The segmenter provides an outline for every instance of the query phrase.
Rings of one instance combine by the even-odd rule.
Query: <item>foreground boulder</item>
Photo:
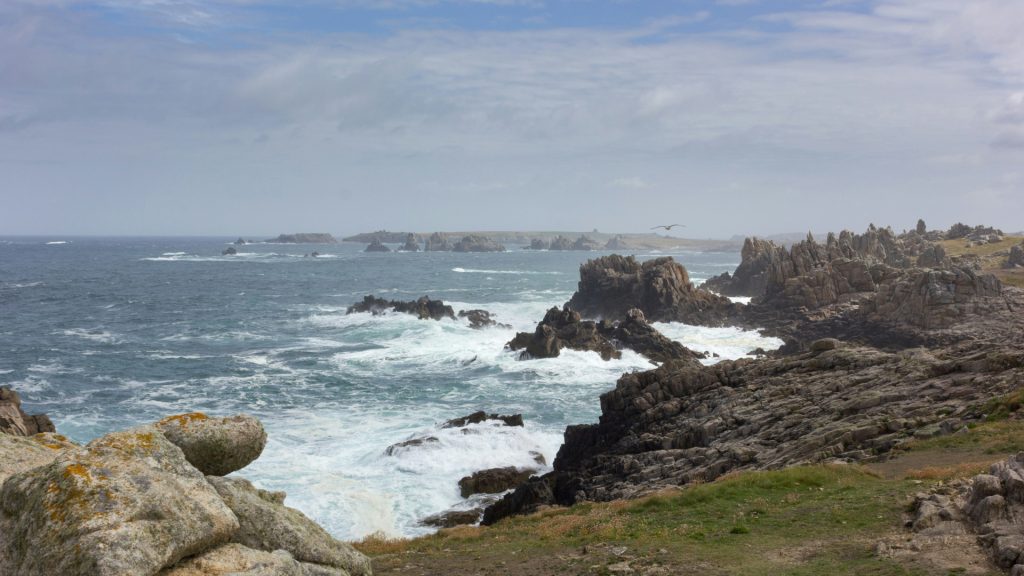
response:
[[[347,314],[368,312],[377,315],[392,311],[411,314],[416,316],[420,319],[430,319],[439,320],[443,318],[456,319],[454,309],[440,300],[433,300],[426,296],[420,298],[414,301],[404,302],[393,300],[389,301],[369,295],[360,302],[351,306],[347,310]]]
[[[15,391],[8,387],[0,387],[0,433],[21,436],[29,436],[43,432],[55,432],[55,428],[51,420],[45,414],[29,415],[22,410],[20,397]]]
[[[228,541],[239,528],[238,520],[201,473],[190,465],[181,450],[150,425],[106,435],[81,448],[63,449],[51,463],[13,475],[4,482],[0,496],[0,574],[15,576],[65,575],[70,576],[151,575],[181,559]]]
[[[286,551],[280,550],[270,552],[248,548],[239,544],[227,544],[186,560],[173,567],[160,572],[158,576],[347,576],[347,573],[339,569],[299,562]]]
[[[0,485],[10,476],[50,463],[58,456],[61,450],[79,447],[62,435],[51,433],[41,433],[28,437],[16,436],[8,434],[0,434]]]
[[[205,475],[222,476],[241,469],[259,457],[266,444],[267,435],[258,418],[245,414],[222,418],[211,418],[199,412],[167,417],[155,425],[167,439],[181,449],[189,463]]]
[[[569,307],[580,312],[585,318],[624,319],[629,309],[638,308],[651,322],[668,321],[715,326],[732,324],[739,310],[728,298],[694,287],[685,268],[669,257],[658,258],[641,263],[631,256],[610,255],[585,262],[580,268],[580,279],[577,290],[568,303]]]
[[[207,479],[238,519],[239,528],[231,538],[232,542],[251,548],[265,550],[285,550],[298,561],[342,569],[353,576],[368,576],[372,573],[369,560],[350,546],[333,538],[322,528],[299,511],[283,505],[285,494],[257,489],[247,480],[239,478],[224,478],[211,476]]]

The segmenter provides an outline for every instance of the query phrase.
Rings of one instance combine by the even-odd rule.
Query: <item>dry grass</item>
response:
[[[972,246],[967,246],[967,241],[963,239],[947,240],[939,242],[943,247],[948,255],[952,257],[968,255],[978,256],[984,258],[992,257],[1002,252],[1008,253],[1011,247],[1024,241],[1024,237],[1018,236],[1004,236],[1002,242]]]
[[[967,478],[987,471],[989,466],[987,463],[971,462],[958,464],[949,466],[930,466],[919,469],[907,471],[905,478],[915,480],[943,480]]]

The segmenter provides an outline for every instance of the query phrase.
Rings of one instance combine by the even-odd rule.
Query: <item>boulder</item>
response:
[[[553,358],[560,355],[561,348],[596,351],[604,360],[621,357],[621,353],[609,339],[602,335],[594,321],[582,321],[579,313],[566,306],[562,311],[557,308],[550,308],[544,318],[537,326],[533,333],[521,332],[505,345],[507,349],[520,352],[519,359]]]
[[[7,434],[0,434],[0,486],[10,476],[50,463],[57,457],[61,450],[79,447],[64,436],[54,433],[40,433],[32,436],[18,436]]]
[[[720,326],[732,324],[741,309],[727,298],[693,286],[685,268],[669,257],[658,258],[641,263],[631,256],[610,255],[585,262],[581,265],[579,287],[568,303],[569,307],[588,318],[625,319],[627,311],[634,308],[640,309],[648,320],[685,322],[690,324]]]
[[[384,245],[380,240],[375,239],[365,248],[364,252],[391,252],[390,248]]]
[[[245,245],[248,243],[241,237],[240,237],[233,243],[236,245]]]
[[[347,310],[347,314],[367,312],[377,315],[392,311],[411,314],[416,316],[420,319],[428,319],[439,320],[443,318],[455,319],[454,309],[440,300],[433,300],[426,296],[420,298],[414,301],[404,302],[393,300],[389,301],[369,295],[360,302],[351,306]]]
[[[1024,244],[1019,244],[1011,247],[1005,267],[1008,268],[1013,268],[1024,267]]]
[[[516,487],[530,478],[538,470],[532,469],[519,469],[515,467],[503,467],[483,470],[474,473],[459,480],[460,494],[465,498],[475,494],[491,494],[503,492]]]
[[[234,246],[230,246],[228,247],[222,251],[222,255],[237,255],[237,251],[235,247]]]
[[[498,326],[504,328],[510,328],[510,326],[505,324],[498,324],[492,317],[490,312],[480,309],[474,309],[470,310],[461,310],[457,313],[459,318],[466,318],[470,324],[470,328],[479,329],[492,326]]]
[[[919,235],[925,235],[927,232],[927,227],[925,222],[923,219],[919,219],[916,225],[915,232]]]
[[[207,479],[238,519],[239,527],[230,541],[253,549],[269,551],[285,550],[299,561],[339,568],[354,576],[370,576],[372,572],[369,559],[347,544],[333,538],[324,529],[297,510],[284,506],[285,493],[267,491],[258,489],[245,479],[209,476]]]
[[[504,252],[506,248],[502,245],[487,237],[479,235],[466,235],[452,247],[452,251],[457,252]]]
[[[222,476],[241,469],[259,457],[266,443],[267,435],[260,421],[255,417],[243,414],[222,418],[212,418],[200,412],[169,416],[155,425],[168,440],[181,449],[189,463],[205,475]]]
[[[428,516],[420,520],[421,525],[443,528],[449,528],[461,525],[471,525],[479,522],[483,513],[483,508],[476,508],[468,510],[451,510]]]
[[[44,432],[55,432],[55,428],[49,417],[44,414],[29,415],[22,410],[20,397],[15,391],[8,387],[0,387],[0,433],[21,436],[29,436]]]
[[[410,232],[407,236],[403,245],[400,249],[400,251],[413,252],[419,251],[419,245],[415,235]]]
[[[452,245],[447,237],[435,231],[426,241],[424,249],[426,251],[452,251]]]
[[[154,426],[146,426],[106,435],[81,448],[62,449],[51,463],[10,476],[0,492],[0,573],[12,576],[64,575],[69,576],[102,576],[151,575],[185,558],[227,542],[239,527],[238,520],[203,475],[189,464],[181,450],[165,438]]]
[[[271,552],[256,550],[237,544],[226,544],[194,557],[184,560],[175,566],[161,571],[157,576],[349,576],[343,570],[329,567],[298,562],[287,551],[279,550]]]

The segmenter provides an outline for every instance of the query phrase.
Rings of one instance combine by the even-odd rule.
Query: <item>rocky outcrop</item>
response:
[[[410,232],[407,236],[403,245],[400,249],[400,251],[413,252],[419,251],[419,245],[415,235]]]
[[[501,252],[505,251],[505,247],[489,238],[481,235],[467,235],[452,246],[451,250],[455,252]]]
[[[450,510],[422,518],[419,522],[424,525],[441,528],[449,528],[461,525],[468,525],[475,524],[480,521],[484,510],[483,508],[474,508],[467,510]]]
[[[608,240],[604,246],[604,249],[609,250],[627,250],[635,248],[627,242],[621,235],[616,235]]]
[[[459,318],[465,318],[469,323],[471,328],[476,329],[481,329],[487,327],[498,326],[504,328],[511,328],[506,324],[498,324],[493,318],[490,312],[480,309],[474,309],[470,310],[461,310],[457,313]]]
[[[237,255],[237,251],[235,247],[234,246],[230,246],[222,250],[222,255]]]
[[[967,268],[954,268],[947,270],[913,270],[892,278],[880,286],[874,297],[866,303],[865,311],[869,319],[890,322],[899,322],[927,329],[950,327],[966,316],[981,315],[1007,310],[1009,305],[1002,295],[1002,287],[999,279],[990,274],[979,274]]]
[[[1024,244],[1018,244],[1011,247],[1005,267],[1008,268],[1013,268],[1024,267]]]
[[[379,240],[375,239],[365,248],[364,252],[391,252],[390,248],[386,246],[382,243]]]
[[[244,238],[240,237],[233,243],[236,245],[245,245],[248,243],[247,242]]]
[[[55,432],[55,427],[47,415],[43,414],[30,415],[22,410],[20,397],[15,391],[8,387],[0,387],[0,433],[21,436],[29,436],[44,432]]]
[[[651,322],[672,321],[714,326],[733,324],[740,308],[727,298],[693,286],[685,268],[669,257],[658,258],[641,263],[631,256],[610,255],[585,262],[580,268],[580,279],[577,290],[567,305],[587,318],[624,319],[631,308],[638,308]]]
[[[879,457],[910,437],[954,432],[984,417],[984,402],[1016,389],[1024,376],[1024,318],[1004,316],[1005,330],[965,341],[934,353],[919,349],[892,353],[833,341],[812,345],[812,352],[773,358],[727,361],[708,367],[695,363],[668,363],[653,371],[625,374],[614,389],[601,397],[602,414],[598,424],[568,427],[552,473],[524,484],[485,513],[484,523],[547,504],[570,504],[582,500],[606,500],[634,497],[674,485],[710,481],[732,470],[778,468],[796,464],[838,460],[853,462]]]
[[[385,230],[378,230],[378,231],[362,233],[351,236],[345,237],[341,240],[348,242],[356,242],[366,244],[376,241],[384,243],[398,244],[406,241],[410,235],[416,238],[415,234],[407,232],[393,232]]]
[[[200,418],[188,414],[166,419],[154,426],[143,426],[102,436],[83,448],[52,432],[26,437],[0,434],[0,574],[7,576],[125,576],[223,576],[227,574],[271,576],[370,576],[369,559],[334,539],[302,514],[283,505],[284,493],[259,491],[243,479],[206,476],[191,464],[184,451],[166,438],[162,429],[182,443],[190,453],[211,456],[210,447],[220,448],[223,438],[240,453],[258,453],[263,444],[262,425],[245,416],[224,419]],[[207,426],[204,430],[177,430],[182,422]]]
[[[578,251],[589,251],[601,249],[601,244],[585,235],[581,235],[572,245],[571,249]]]
[[[555,308],[549,309],[544,318],[537,326],[533,333],[524,332],[518,333],[511,341],[506,344],[506,348],[515,351],[521,351],[519,359],[553,358],[559,356],[562,348],[595,351],[605,360],[621,357],[621,353],[609,339],[602,335],[596,323],[592,321],[583,321],[579,313],[567,307],[562,310]]]
[[[478,494],[494,494],[503,492],[516,487],[530,478],[538,470],[532,469],[519,469],[512,466],[488,469],[476,472],[459,480],[460,492],[463,498]]]
[[[151,575],[181,559],[227,542],[238,528],[238,520],[198,470],[189,465],[182,452],[153,427],[142,427],[103,436],[83,448],[63,449],[51,463],[8,477],[0,494],[0,558],[7,566],[0,566],[0,573],[16,576],[37,576],[53,574],[109,576],[128,574]]]
[[[392,300],[390,301],[370,295],[366,295],[362,301],[347,308],[347,314],[368,312],[374,315],[379,315],[391,311],[415,315],[420,319],[428,319],[439,320],[443,318],[455,319],[454,309],[440,300],[432,300],[428,297],[424,296],[414,301],[404,302]]]
[[[189,463],[205,475],[223,476],[243,468],[259,457],[266,443],[267,435],[260,421],[255,417],[243,414],[225,418],[212,418],[201,412],[197,412],[167,417],[155,425],[167,439],[181,449]]]
[[[525,332],[518,333],[505,347],[511,350],[520,352],[520,359],[548,358],[557,357],[563,348],[578,350],[596,351],[604,360],[621,357],[620,348],[628,348],[656,362],[663,362],[675,360],[691,360],[705,357],[662,335],[648,323],[640,309],[632,309],[627,312],[624,320],[615,322],[582,320],[581,315],[567,306],[562,309],[550,308],[533,333]]]
[[[297,233],[295,234],[282,234],[275,238],[265,241],[271,243],[298,243],[321,244],[333,244],[338,242],[331,234],[325,233]]]
[[[549,249],[553,251],[563,251],[572,250],[573,246],[573,242],[569,239],[560,235],[559,235],[552,239],[550,243]]]
[[[285,494],[257,489],[246,479],[211,477],[207,479],[238,519],[239,528],[231,537],[232,542],[251,548],[266,550],[285,550],[298,561],[339,568],[354,576],[368,576],[372,573],[369,560],[350,546],[331,537],[324,529],[297,510],[283,505]]]
[[[478,424],[490,420],[500,422],[505,426],[520,427],[524,426],[522,414],[502,415],[494,413],[488,413],[484,411],[477,411],[466,416],[455,418],[442,423],[441,428],[462,428],[471,424]]]
[[[441,234],[437,232],[435,232],[426,240],[424,250],[427,251],[452,251],[452,246],[447,236]]]
[[[550,244],[542,238],[535,238],[531,239],[530,244],[526,249],[533,250],[547,250],[550,248]]]
[[[977,243],[987,243],[994,236],[1003,236],[1003,231],[989,226],[979,225],[972,227],[962,223],[957,223],[952,225],[945,235],[945,239],[949,240],[962,238]]]

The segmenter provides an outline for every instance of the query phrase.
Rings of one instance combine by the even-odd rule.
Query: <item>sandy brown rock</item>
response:
[[[181,559],[226,542],[238,528],[238,520],[200,473],[188,463],[180,449],[168,441],[155,427],[146,426],[106,435],[81,448],[62,449],[51,463],[8,477],[0,491],[0,543],[1,573],[10,576],[62,575],[67,576],[149,576]]]
[[[156,428],[171,442],[180,448],[189,462],[202,473],[208,475],[225,475],[243,468],[259,457],[266,443],[266,433],[258,418],[243,414],[223,418],[209,417],[202,413],[196,412],[166,417],[156,424]]]
[[[270,552],[248,548],[239,544],[226,544],[197,556],[184,560],[174,567],[161,571],[158,576],[349,576],[341,569],[298,562],[288,552],[281,550]]]
[[[239,478],[225,478],[209,476],[209,481],[238,518],[240,526],[232,538],[233,542],[255,549],[268,551],[284,550],[300,561],[340,568],[354,576],[371,576],[370,560],[347,544],[335,539],[321,527],[297,510],[284,506],[284,493],[256,489],[249,481]]]
[[[52,422],[45,414],[29,415],[21,409],[21,401],[18,393],[8,387],[0,387],[0,433],[4,433],[19,436],[30,436],[34,434],[45,432],[55,432],[55,428]]]

